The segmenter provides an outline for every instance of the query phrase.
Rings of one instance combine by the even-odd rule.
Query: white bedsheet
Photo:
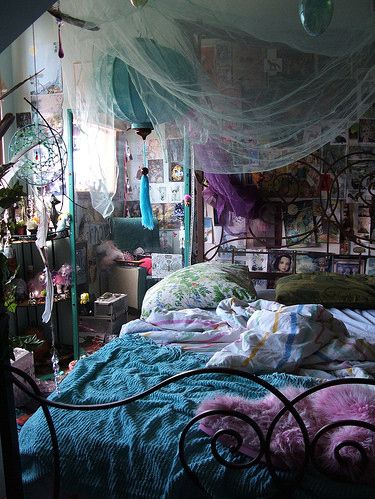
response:
[[[207,365],[240,368],[256,374],[279,371],[319,377],[326,379],[347,376],[367,377],[375,374],[375,311],[327,310],[320,305],[307,305],[283,306],[278,303],[260,299],[250,304],[234,299],[222,300],[215,311],[196,309],[151,313],[146,322],[139,320],[124,326],[121,334],[136,333],[152,338],[156,343],[173,345],[211,355]]]

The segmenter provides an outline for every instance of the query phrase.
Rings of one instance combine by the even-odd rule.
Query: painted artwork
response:
[[[167,202],[172,203],[179,203],[181,202],[183,197],[182,192],[183,192],[182,188],[182,184],[176,184],[170,185],[167,192]]]
[[[285,231],[286,242],[287,246],[312,246],[316,245],[315,221],[313,214],[313,206],[312,201],[296,201],[295,203],[288,205],[287,210],[283,211],[283,216]]]
[[[184,176],[183,167],[181,163],[175,162],[171,162],[169,165],[169,181],[172,182],[181,182],[184,180]]]
[[[149,182],[152,183],[163,183],[164,181],[164,163],[162,159],[149,159],[148,162],[148,168],[149,172],[148,174]]]
[[[268,258],[268,271],[271,272],[288,273],[293,272],[294,266],[294,262],[293,253],[286,251],[270,251]]]
[[[148,138],[147,145],[147,157],[149,161],[152,160],[158,160],[162,158],[163,158],[162,147],[161,149],[160,141],[155,137],[151,136]]]
[[[299,273],[322,272],[330,272],[332,269],[332,256],[318,253],[311,252],[304,254],[296,254],[296,272]]]
[[[157,278],[163,278],[178,270],[182,268],[182,254],[152,253],[151,255],[152,263],[152,277]]]

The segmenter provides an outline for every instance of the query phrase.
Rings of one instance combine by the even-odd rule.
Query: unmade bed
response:
[[[225,283],[219,281],[226,266],[209,264],[185,269],[185,281],[192,292],[179,294],[176,283],[181,282],[181,274],[164,281],[146,297],[143,318],[125,325],[120,337],[89,357],[81,360],[61,384],[61,394],[53,393],[51,401],[82,405],[115,402],[143,392],[174,375],[178,378],[126,405],[104,410],[77,410],[50,408],[60,450],[61,497],[159,498],[166,497],[279,497],[287,490],[290,497],[373,497],[374,443],[375,401],[372,375],[374,371],[375,331],[375,310],[332,310],[332,314],[317,303],[283,306],[275,302],[256,299],[252,288],[245,284],[238,269],[227,267]],[[305,390],[320,386],[326,380],[335,386],[323,390],[336,390],[342,400],[352,400],[351,407],[366,400],[370,412],[356,418],[345,409],[333,419],[335,424],[342,419],[359,420],[350,426],[353,430],[349,435],[355,451],[340,464],[335,458],[335,446],[328,445],[330,437],[314,443],[315,430],[307,411],[297,403],[296,408],[306,425],[307,440],[300,442],[299,448],[279,449],[278,422],[274,429],[276,437],[263,446],[263,439],[248,455],[245,444],[234,454],[232,436],[221,435],[216,443],[222,458],[239,463],[254,461],[253,466],[233,469],[213,457],[209,432],[237,430],[245,443],[249,440],[248,432],[234,423],[233,403],[241,396],[254,412],[246,415],[256,420],[256,402],[267,403],[271,385],[292,400]],[[19,437],[26,497],[47,497],[52,494],[53,464],[50,437],[43,415],[40,409],[24,426]],[[195,416],[206,402],[223,416],[222,420],[211,421],[209,412]],[[271,421],[278,411],[278,396],[272,401]],[[169,293],[168,284],[175,290],[175,294],[162,304],[162,296]],[[261,421],[260,430],[268,437],[268,428]],[[291,423],[296,417],[290,414],[282,417]],[[287,431],[303,433],[303,429],[292,427]],[[195,369],[204,370],[197,373],[179,374]],[[316,470],[321,466],[331,479]],[[363,444],[364,432],[366,439],[363,451],[357,448]],[[355,326],[361,315],[361,329]],[[348,435],[343,435],[341,441],[349,440]],[[361,461],[364,451],[368,461]]]

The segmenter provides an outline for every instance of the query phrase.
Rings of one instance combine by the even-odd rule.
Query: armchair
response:
[[[160,245],[158,221],[154,218],[154,229],[151,231],[143,227],[141,221],[140,217],[129,218],[121,217],[115,217],[110,220],[111,239],[120,250],[132,252],[139,247],[143,248],[146,254],[153,252],[160,252]],[[133,309],[140,310],[145,292],[149,286],[148,285],[146,269],[141,267],[128,266],[120,264],[116,264],[109,272],[108,279],[108,291],[128,294],[128,306]]]

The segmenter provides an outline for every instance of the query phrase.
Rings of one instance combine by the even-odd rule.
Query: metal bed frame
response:
[[[271,459],[271,444],[274,430],[281,417],[288,412],[293,416],[301,431],[304,444],[304,457],[300,468],[289,477],[294,484],[302,479],[310,464],[326,475],[316,456],[316,449],[319,441],[325,434],[338,427],[350,426],[361,427],[375,433],[375,424],[366,421],[346,419],[334,422],[323,427],[310,439],[305,423],[295,407],[297,402],[320,390],[343,384],[375,386],[375,380],[351,378],[339,379],[323,383],[307,390],[292,400],[288,400],[281,392],[258,376],[231,369],[221,368],[205,368],[180,373],[165,380],[161,383],[131,397],[111,403],[92,405],[81,405],[65,404],[45,399],[41,394],[35,381],[17,368],[10,366],[10,353],[8,343],[8,317],[3,306],[0,311],[0,427],[7,495],[8,499],[23,498],[21,469],[13,394],[13,383],[40,404],[49,428],[53,458],[54,475],[53,494],[54,499],[59,497],[61,486],[59,444],[49,408],[53,407],[67,410],[90,411],[100,409],[109,409],[130,404],[172,383],[194,376],[203,376],[215,373],[237,376],[250,380],[263,387],[270,393],[274,394],[282,403],[283,407],[273,420],[265,436],[256,421],[244,414],[235,411],[223,410],[205,411],[188,421],[177,442],[181,465],[185,472],[206,495],[211,495],[190,467],[185,454],[185,445],[189,429],[207,416],[219,414],[238,418],[255,430],[259,440],[259,454],[245,463],[231,462],[224,458],[217,447],[221,437],[231,435],[237,443],[230,450],[237,455],[242,444],[242,437],[236,430],[223,429],[207,440],[210,444],[213,457],[222,465],[234,469],[249,468],[258,464],[263,460],[270,474],[282,491],[291,485],[289,479],[281,478]],[[347,230],[337,218],[334,212],[339,202],[339,177],[358,164],[375,162],[375,154],[367,152],[362,154],[357,152],[340,158],[331,164],[321,158],[321,169],[302,160],[297,163],[315,170],[317,174],[331,173],[332,182],[325,199],[320,194],[321,216],[316,225],[326,219],[329,225],[336,225],[346,238],[355,243],[369,253],[375,248],[375,240],[365,239]],[[299,191],[298,179],[287,172],[275,177],[275,193],[273,197],[285,209],[297,199]],[[367,174],[359,181],[357,196],[366,207],[368,205],[373,221],[375,217],[375,171]],[[360,471],[364,471],[368,463],[368,457],[365,449],[358,441],[344,440],[334,450],[335,458],[343,470],[347,465],[340,452],[343,448],[352,447],[360,454]],[[337,165],[342,159],[349,160],[354,154],[357,158],[354,162],[336,170]],[[290,186],[290,192],[285,192],[280,189],[282,179]],[[310,235],[310,231],[300,235],[302,241]],[[29,386],[25,386],[15,374],[26,381]],[[256,234],[251,234],[250,238],[257,239]],[[212,250],[217,251],[221,243]],[[205,254],[207,260],[213,258]],[[286,242],[278,247],[286,246]]]
[[[351,378],[338,379],[322,383],[305,391],[290,401],[282,392],[258,376],[234,369],[224,368],[203,368],[179,373],[144,391],[125,399],[102,404],[84,405],[67,404],[46,399],[41,393],[35,381],[20,369],[10,366],[7,344],[7,333],[2,329],[2,350],[3,354],[0,369],[0,424],[7,495],[9,499],[23,498],[22,479],[16,427],[12,384],[14,384],[39,403],[47,423],[50,435],[53,461],[53,499],[60,498],[61,483],[59,443],[50,410],[51,407],[65,410],[90,411],[125,406],[150,395],[168,385],[190,377],[209,375],[215,373],[244,378],[261,386],[278,398],[284,404],[269,426],[268,431],[264,434],[256,421],[247,415],[237,411],[219,409],[202,412],[189,420],[176,441],[181,465],[187,475],[208,498],[212,496],[189,465],[185,452],[185,444],[190,428],[208,416],[217,415],[230,416],[241,420],[256,432],[259,442],[259,451],[256,456],[240,463],[228,460],[221,454],[218,445],[222,436],[232,436],[236,443],[229,449],[234,456],[239,454],[243,439],[238,431],[228,428],[219,430],[211,437],[207,437],[207,441],[210,445],[212,455],[221,465],[231,469],[246,469],[259,464],[262,459],[281,494],[292,486],[294,487],[302,480],[307,469],[312,466],[322,473],[342,482],[343,478],[328,473],[320,464],[316,452],[319,440],[333,429],[348,426],[364,428],[375,433],[375,424],[368,421],[348,419],[333,422],[324,426],[311,438],[304,421],[295,406],[298,402],[314,393],[333,386],[344,385],[368,385],[375,386],[375,380]],[[272,462],[271,445],[275,428],[278,422],[286,413],[290,413],[300,429],[304,444],[304,455],[300,469],[281,473]],[[334,456],[344,473],[349,472],[350,466],[339,452],[348,447],[354,448],[359,453],[359,475],[354,478],[360,480],[362,472],[366,470],[369,460],[365,447],[357,441],[348,439],[337,444],[334,450]],[[2,315],[2,326],[6,326],[6,316]],[[21,382],[20,377],[28,386]]]

